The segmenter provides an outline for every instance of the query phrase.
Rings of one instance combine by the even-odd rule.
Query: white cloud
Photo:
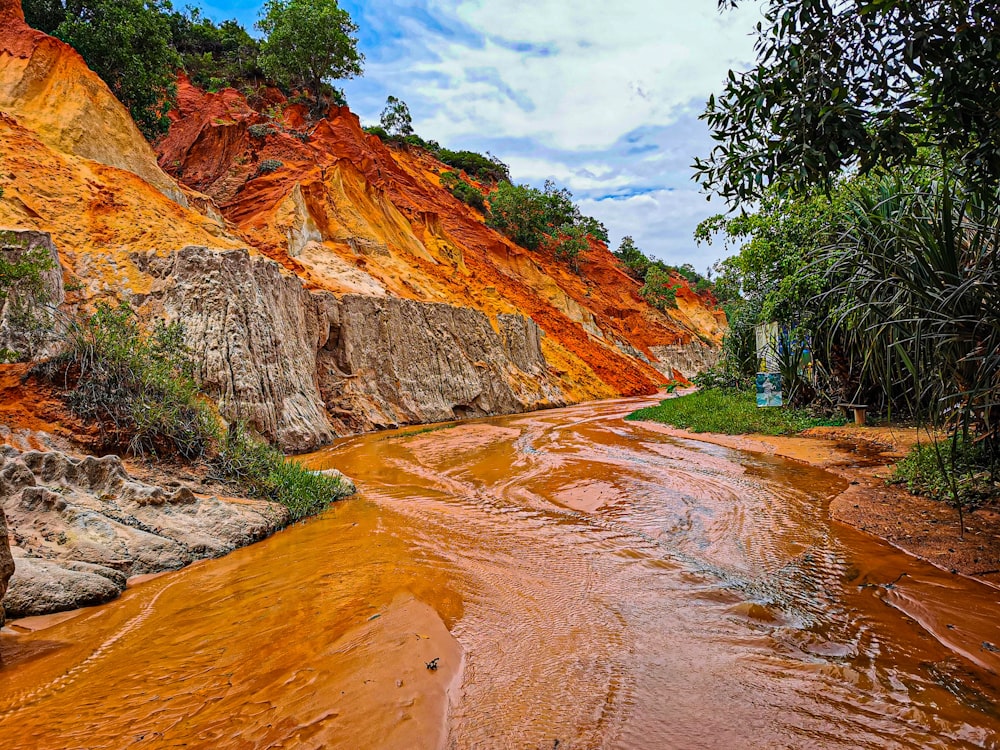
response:
[[[477,47],[454,40],[436,48],[437,59],[424,61],[409,69],[413,73],[437,73],[433,82],[416,88],[417,93],[437,102],[439,107],[418,125],[447,139],[485,131],[497,136],[533,138],[546,145],[568,150],[606,148],[637,127],[668,125],[676,120],[676,111],[692,100],[703,100],[718,87],[730,67],[741,67],[753,57],[750,29],[755,8],[751,5],[739,11],[719,14],[712,0],[638,0],[613,6],[593,0],[570,3],[560,0],[451,2],[432,0],[431,11],[444,17],[454,16],[487,39]],[[496,80],[484,80],[483,71],[495,71]]]
[[[705,218],[722,210],[721,204],[717,201],[707,202],[705,196],[693,189],[683,190],[659,190],[624,198],[584,199],[579,202],[582,211],[603,221],[609,228],[612,249],[617,247],[623,235],[631,235],[639,248],[649,255],[674,265],[691,263],[701,274],[725,253],[720,245],[696,245],[693,238],[694,228]]]
[[[706,127],[696,119],[710,93],[719,90],[729,68],[745,69],[754,58],[751,31],[759,15],[757,3],[751,0],[735,11],[718,14],[715,0],[634,0],[614,6],[595,0],[386,0],[380,4],[346,0],[363,31],[368,59],[365,78],[345,83],[349,101],[365,122],[375,122],[388,94],[399,96],[409,104],[417,133],[451,147],[493,152],[511,166],[513,180],[539,186],[547,177],[570,189],[588,212],[605,222],[616,244],[622,235],[631,234],[647,252],[673,263],[693,262],[700,270],[721,255],[721,247],[696,248],[691,235],[698,221],[723,209],[720,203],[708,204],[691,180],[693,159],[712,148]]]

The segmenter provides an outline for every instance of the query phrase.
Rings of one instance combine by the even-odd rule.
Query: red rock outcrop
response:
[[[386,295],[472,307],[492,316],[502,313],[526,313],[546,332],[550,348],[556,347],[570,371],[592,370],[611,391],[577,396],[648,393],[665,378],[642,359],[655,363],[664,348],[709,349],[701,341],[718,342],[725,326],[705,302],[685,286],[676,311],[667,316],[647,305],[638,294],[639,285],[626,275],[605,247],[596,244],[583,256],[579,274],[546,253],[528,252],[484,225],[483,216],[440,187],[438,174],[449,169],[420,149],[390,148],[362,130],[358,118],[345,107],[331,109],[326,119],[306,127],[298,107],[272,107],[268,116],[254,111],[235,90],[206,94],[181,77],[179,107],[169,134],[158,145],[161,165],[182,182],[211,196],[247,241],[315,287],[339,293]]]

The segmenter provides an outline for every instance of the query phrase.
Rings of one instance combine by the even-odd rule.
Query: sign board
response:
[[[782,406],[782,388],[781,375],[778,373],[758,373],[756,376],[756,402],[758,407],[778,407]]]

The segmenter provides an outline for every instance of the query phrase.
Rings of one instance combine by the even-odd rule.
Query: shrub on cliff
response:
[[[288,508],[293,521],[319,511],[354,490],[340,479],[312,472],[295,462],[287,461],[281,451],[251,436],[245,426],[233,424],[223,439],[219,418],[199,390],[189,353],[183,342],[183,326],[157,321],[148,334],[141,329],[138,318],[127,302],[115,307],[101,303],[94,314],[79,321],[71,331],[67,353],[39,368],[39,373],[58,383],[73,383],[66,400],[71,410],[84,421],[98,425],[100,449],[143,455],[179,456],[207,461],[218,479],[231,483],[242,494],[278,502]]]
[[[566,188],[558,189],[552,181],[546,181],[543,190],[502,181],[489,196],[489,214],[487,225],[499,231],[521,246],[530,250],[549,249],[557,257],[568,260],[575,268],[577,256],[588,246],[587,237],[607,242],[607,231],[598,220],[583,215],[572,200],[572,195]]]
[[[189,459],[203,456],[211,449],[216,433],[216,420],[206,401],[201,397],[187,350],[183,342],[183,328],[179,323],[167,324],[157,321],[149,335],[143,334],[136,314],[126,302],[114,307],[101,303],[94,314],[78,321],[70,329],[68,351],[46,367],[51,379],[61,372],[64,382],[74,383],[67,399],[71,411],[82,419],[98,426],[101,449],[122,450],[135,454],[169,455],[177,453]]]
[[[640,295],[651,305],[662,311],[672,307],[676,307],[676,295],[680,285],[673,281],[670,271],[655,265],[649,268],[645,277],[645,282],[639,291]]]
[[[447,189],[457,198],[467,204],[485,213],[487,209],[483,193],[477,188],[461,178],[456,172],[445,172],[440,175],[441,185]]]
[[[453,151],[439,147],[434,155],[442,162],[456,169],[464,171],[469,175],[479,180],[497,183],[510,180],[509,167],[495,156],[481,154],[471,151]]]
[[[53,268],[52,258],[42,247],[26,248],[17,237],[16,233],[0,231],[0,333],[5,325],[14,340],[5,342],[17,346],[17,351],[0,344],[0,362],[16,361],[26,354],[30,356],[32,351],[24,352],[24,343],[30,351],[34,342],[45,337],[52,323],[36,313],[36,307],[48,304],[50,300],[46,294],[43,273]],[[0,198],[4,192],[0,189]]]
[[[380,116],[380,126],[389,135],[403,138],[413,135],[412,118],[406,103],[394,96],[389,95],[387,99],[386,105]]]

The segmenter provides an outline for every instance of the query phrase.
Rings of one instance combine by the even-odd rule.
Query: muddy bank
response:
[[[665,434],[731,448],[788,458],[827,470],[849,482],[847,488],[832,499],[829,508],[831,518],[879,538],[908,553],[948,571],[976,578],[1000,586],[1000,513],[990,507],[966,514],[964,538],[961,534],[956,511],[945,504],[908,493],[899,486],[885,484],[895,463],[906,455],[918,440],[918,429],[901,427],[815,427],[795,436],[725,435],[710,433],[695,433],[652,422],[642,422],[646,427]]]

